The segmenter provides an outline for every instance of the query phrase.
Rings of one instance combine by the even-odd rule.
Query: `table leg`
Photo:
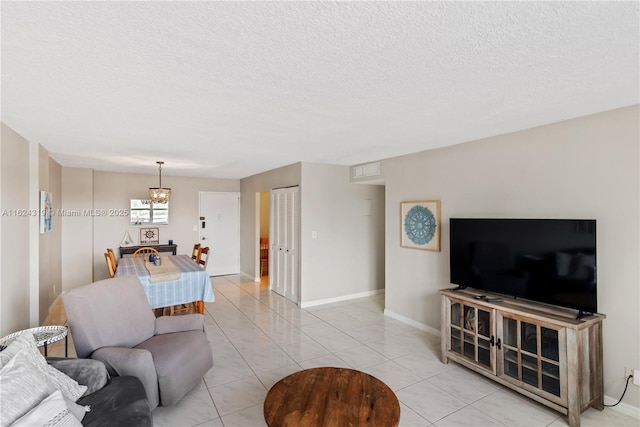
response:
[[[204,314],[204,302],[201,300],[197,301],[195,301],[196,312],[200,314]]]
[[[45,341],[44,346],[44,356],[47,357],[47,344]]]

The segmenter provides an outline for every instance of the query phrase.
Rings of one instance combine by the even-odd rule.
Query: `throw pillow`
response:
[[[6,365],[10,360],[12,356],[13,355],[11,355],[5,351],[0,351],[0,369]]]
[[[16,354],[20,351],[21,347],[22,346],[16,345],[12,346],[13,341],[12,340],[6,348],[2,351],[0,353],[0,369],[4,367],[11,359]]]
[[[23,334],[18,336],[14,340],[5,351],[11,350],[11,346],[17,346],[25,351],[25,355],[32,364],[54,384],[55,388],[61,390],[65,397],[74,402],[87,391],[87,387],[79,384],[74,380],[48,364],[46,360],[37,347],[34,337],[30,334]]]
[[[74,403],[87,389],[87,387],[79,384],[74,380],[48,364],[45,359],[40,353],[38,349],[33,335],[29,334],[23,334],[17,336],[9,345],[6,349],[1,352],[6,357],[13,358],[16,354],[21,353],[42,375],[45,381],[62,392],[68,408],[70,412],[81,422],[89,408],[86,406],[82,406]]]
[[[75,427],[82,426],[78,419],[71,414],[67,408],[64,398],[60,390],[57,390],[47,397],[34,408],[15,422],[11,427],[31,427],[35,426],[58,427]]]
[[[0,427],[8,426],[40,403],[45,398],[56,390],[54,386],[46,379],[34,365],[29,362],[22,352],[18,352],[0,371]]]

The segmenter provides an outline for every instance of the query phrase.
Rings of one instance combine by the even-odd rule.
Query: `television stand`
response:
[[[579,310],[579,311],[576,317],[576,320],[579,320],[593,315],[593,313],[582,311],[584,310]]]
[[[600,411],[604,408],[602,323],[605,315],[582,313],[586,316],[575,320],[575,311],[519,299],[494,300],[498,295],[471,288],[460,290],[444,289],[440,291],[442,299],[441,320],[441,350],[443,364],[453,361],[553,409],[567,415],[570,427],[580,427],[580,413],[593,406]],[[485,299],[475,299],[479,295],[486,295]]]

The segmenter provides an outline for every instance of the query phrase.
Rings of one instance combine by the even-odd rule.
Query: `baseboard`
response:
[[[303,302],[300,305],[301,308],[305,308],[333,303],[351,300],[361,298],[363,298],[379,294],[384,292],[384,289],[376,289],[378,290],[369,291],[337,297],[313,301]]]
[[[64,292],[64,291],[59,295],[57,296],[49,307],[47,313],[49,314],[55,307],[61,298],[61,297]]]
[[[258,281],[259,283],[259,278],[258,280],[254,280],[256,279],[254,275],[255,274],[250,274],[242,271],[238,273],[239,275],[247,278],[254,281]]]
[[[617,406],[609,408],[610,409],[617,411],[624,414],[640,420],[640,408],[631,405],[623,402],[620,402]],[[604,398],[604,405],[611,405],[615,404],[618,400],[605,395]]]
[[[435,335],[440,336],[440,330],[431,327],[425,324],[416,321],[404,316],[398,314],[385,308],[384,313],[385,316],[389,317],[409,325],[416,328]]]

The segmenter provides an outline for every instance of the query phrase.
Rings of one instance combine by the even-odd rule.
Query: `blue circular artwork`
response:
[[[422,206],[416,205],[409,210],[406,215],[404,221],[404,229],[407,236],[415,245],[426,245],[435,236],[436,228],[436,220],[434,214],[427,208]]]

